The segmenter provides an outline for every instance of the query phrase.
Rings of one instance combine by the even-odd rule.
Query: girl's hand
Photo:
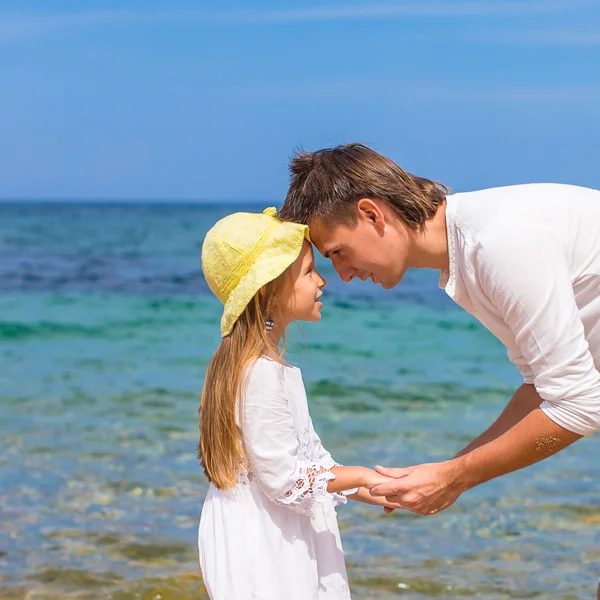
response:
[[[344,491],[355,488],[359,488],[358,492],[347,497],[371,505],[381,506],[385,508],[387,512],[391,512],[397,508],[402,508],[400,505],[390,502],[384,497],[378,497],[374,496],[370,493],[370,489],[378,485],[390,484],[391,482],[398,481],[393,477],[389,477],[372,469],[360,466],[334,466],[330,471],[335,475],[335,479],[329,481],[327,489],[331,493]]]
[[[372,488],[378,485],[386,483],[390,483],[397,480],[393,477],[391,477],[381,474],[374,470],[368,469],[368,473],[365,480],[364,487],[370,490]]]
[[[389,514],[397,508],[402,508],[400,505],[390,502],[384,497],[376,497],[370,494],[370,489],[378,485],[384,484],[388,484],[396,480],[394,478],[381,474],[372,469],[361,467],[362,479],[358,492],[347,497],[351,499],[359,501],[368,504],[383,507],[385,512]]]
[[[373,470],[369,475],[365,487],[370,496],[370,489],[383,483],[388,483],[397,481],[397,477],[383,475],[383,474]],[[372,503],[383,507],[386,514],[391,514],[396,508],[404,508],[399,504],[390,502],[384,497],[370,497],[375,498],[381,501]]]
[[[370,490],[365,487],[360,487],[356,493],[348,496],[349,499],[362,502],[366,504],[383,507],[386,513],[390,513],[397,508],[401,508],[399,505],[391,503],[384,497],[374,497],[370,494]]]

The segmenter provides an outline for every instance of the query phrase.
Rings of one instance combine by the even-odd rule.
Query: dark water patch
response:
[[[117,363],[109,359],[87,358],[83,358],[75,361],[74,367],[100,373],[113,372],[125,372],[132,367],[132,363],[122,360]],[[65,372],[60,375],[65,379],[73,378],[74,374],[69,372]]]
[[[133,480],[117,480],[105,484],[104,489],[110,492],[118,495],[121,494],[130,494],[133,492],[137,492],[140,490],[144,490],[147,486],[145,483]],[[136,493],[137,496],[141,494]]]
[[[172,401],[156,398],[150,398],[146,399],[140,401],[140,406],[151,408],[162,409],[160,408],[166,409],[175,407],[175,403]]]
[[[101,327],[87,327],[82,325],[40,321],[34,324],[29,324],[14,322],[0,322],[0,341],[15,341],[33,338],[54,338],[58,336],[82,336],[88,338],[92,338],[103,337],[107,331]]]
[[[437,328],[447,331],[478,331],[480,328],[482,326],[473,320],[471,321],[447,320],[437,320],[435,323]]]
[[[357,308],[359,308],[359,306],[352,303],[346,300],[336,300],[333,302],[333,306],[340,309],[345,310],[351,310]]]
[[[123,535],[114,532],[105,533],[89,535],[93,540],[97,545],[102,547],[113,546],[123,543]]]
[[[166,297],[165,298],[153,299],[148,301],[148,307],[155,312],[175,312],[179,314],[185,311],[192,312],[196,312],[200,305],[200,304],[197,300]]]
[[[142,482],[130,480],[114,480],[101,487],[112,496],[152,497],[159,498],[169,498],[176,497],[180,494],[177,489],[173,487],[154,487]]]
[[[341,411],[352,413],[358,413],[356,414],[371,412],[377,413],[382,411],[382,407],[375,404],[371,402],[371,403],[365,401],[361,402],[357,401],[354,402],[350,401],[346,401],[342,402],[336,402],[336,408]]]
[[[137,542],[124,545],[118,549],[118,553],[131,560],[137,562],[157,564],[155,563],[189,562],[193,561],[197,554],[197,549],[190,545],[178,542],[171,542],[141,543]]]
[[[76,590],[80,590],[82,586],[87,587],[102,587],[123,580],[120,576],[112,572],[98,573],[77,569],[66,569],[48,568],[30,575],[26,579],[46,584],[50,584],[69,588],[73,587]]]
[[[480,375],[484,373],[484,369],[477,367],[470,367],[468,368],[464,368],[463,371],[464,374],[473,375]]]
[[[201,393],[195,390],[168,389],[161,387],[155,387],[150,389],[129,391],[116,394],[104,394],[101,400],[101,408],[96,411],[96,415],[103,416],[111,415],[117,406],[119,414],[131,418],[140,418],[150,416],[168,418],[174,417],[176,409],[182,405],[189,406],[188,414],[192,416],[197,410]]]
[[[23,586],[6,586],[0,585],[0,600],[28,600],[33,597],[28,589]],[[42,597],[44,596],[36,596],[41,600],[46,600],[46,598],[54,600],[60,600],[57,594],[54,599],[50,596]],[[0,581],[2,581],[2,577],[0,574]]]
[[[543,504],[535,506],[534,510],[544,513],[552,513],[558,515],[564,515],[570,518],[583,521],[591,526],[595,525],[600,527],[600,505],[580,505],[558,504]]]
[[[96,339],[100,338],[114,340],[122,339],[130,335],[133,331],[142,330],[151,327],[156,327],[179,324],[179,320],[174,318],[168,321],[163,320],[159,321],[151,319],[141,319],[119,322],[111,322],[98,326],[88,326],[80,324],[76,324],[47,321],[39,321],[31,324],[15,322],[0,322],[0,341],[8,341],[12,342],[33,339],[53,339],[61,337],[82,337],[88,339]]]
[[[106,599],[111,600],[209,600],[199,573],[184,572],[170,577],[160,578],[145,578],[130,584],[117,591],[113,591]]]
[[[382,591],[392,592],[400,597],[405,597],[409,598],[415,595],[423,595],[434,597],[472,597],[476,595],[476,592],[465,588],[447,584],[440,583],[432,579],[411,577],[391,576],[376,576],[353,579],[351,582],[351,588],[361,589],[365,592]]]
[[[117,461],[123,458],[120,454],[110,451],[100,451],[97,450],[93,451],[84,452],[83,456],[90,459],[100,461]]]
[[[46,445],[36,446],[31,447],[28,451],[32,454],[49,455],[55,454],[61,451],[62,447],[56,445],[52,446]]]
[[[356,385],[350,385],[328,379],[323,379],[306,384],[309,397],[316,399],[320,398],[332,400],[336,409],[352,411],[354,409],[377,411],[383,409],[413,410],[441,403],[459,403],[470,402],[474,400],[483,401],[498,397],[500,391],[494,390],[468,389],[458,384],[447,382],[400,386],[396,383],[375,382]]]
[[[414,374],[415,371],[405,367],[401,367],[396,369],[395,374],[401,376],[405,376],[409,375]]]
[[[178,425],[172,424],[168,424],[161,425],[156,425],[156,431],[166,434],[179,434],[188,433],[190,429],[186,429]]]
[[[47,539],[56,540],[61,540],[65,539],[70,540],[79,538],[83,538],[92,534],[82,529],[70,528],[51,531],[44,531],[42,535]]]
[[[309,396],[314,397],[320,396],[332,398],[341,397],[345,397],[348,393],[352,394],[356,392],[355,388],[326,379],[307,384],[307,389]]]
[[[143,400],[153,400],[175,398],[173,399],[184,400],[193,398],[197,398],[197,394],[191,391],[172,389],[161,387],[155,387],[145,390],[125,393],[115,396],[115,400],[119,403],[140,402]]]
[[[325,352],[330,355],[353,356],[357,357],[370,358],[374,357],[375,355],[374,351],[348,347],[347,345],[337,344],[332,343],[328,344],[316,343],[312,343],[307,346],[309,351],[316,351]]]

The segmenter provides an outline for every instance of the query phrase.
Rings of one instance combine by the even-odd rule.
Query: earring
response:
[[[266,322],[266,329],[267,333],[271,331],[272,330],[274,325],[274,321],[271,319],[267,319]]]

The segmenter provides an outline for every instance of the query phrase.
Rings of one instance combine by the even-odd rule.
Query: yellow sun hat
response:
[[[202,269],[206,280],[211,290],[224,305],[224,309],[221,321],[221,333],[224,338],[230,334],[235,323],[253,297],[262,287],[282,274],[298,257],[301,251],[304,239],[310,240],[307,225],[281,221],[277,217],[277,211],[273,206],[264,210],[262,214],[241,212],[228,215],[216,223],[206,235],[202,248]]]

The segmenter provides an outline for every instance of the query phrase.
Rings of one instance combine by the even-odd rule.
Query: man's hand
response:
[[[404,468],[389,468],[377,466],[376,471],[383,475],[395,478],[390,481],[376,485],[371,488],[371,496],[385,496],[388,502],[418,514],[425,515],[435,514],[451,506],[465,489],[461,488],[457,483],[455,475],[456,470],[450,460],[444,463],[433,463]]]

